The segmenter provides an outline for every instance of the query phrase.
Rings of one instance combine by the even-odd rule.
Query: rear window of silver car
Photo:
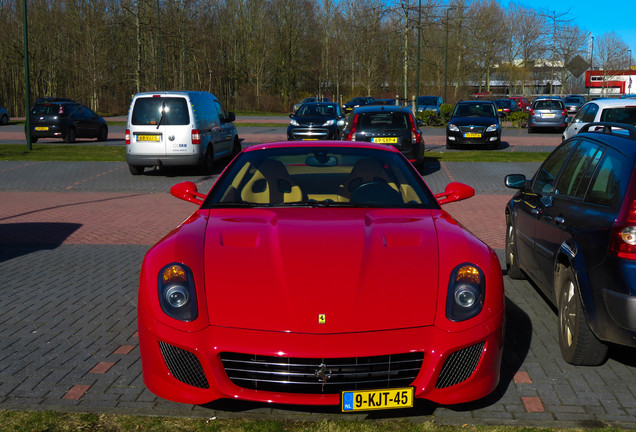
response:
[[[145,97],[136,99],[133,109],[131,120],[132,125],[186,125],[190,124],[190,117],[186,99],[182,97]]]

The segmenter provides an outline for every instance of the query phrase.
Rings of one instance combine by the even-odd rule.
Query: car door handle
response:
[[[536,209],[531,209],[530,213],[534,215],[539,215],[540,211],[539,210],[535,208]]]
[[[565,220],[563,217],[555,217],[554,220],[556,224],[564,224]]]

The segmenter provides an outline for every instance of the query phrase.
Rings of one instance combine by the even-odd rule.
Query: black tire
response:
[[[131,164],[128,165],[130,173],[133,175],[140,175],[144,173],[145,166],[129,165]]]
[[[75,128],[72,127],[68,129],[68,130],[65,137],[65,142],[70,143],[75,143],[76,139],[76,132]]]
[[[0,125],[6,125],[8,122],[8,117],[7,115],[3,115],[0,119]]]
[[[97,141],[103,142],[108,140],[108,129],[105,125],[100,128],[99,136],[98,134]]]
[[[532,134],[534,132],[533,128],[529,126],[528,129],[528,134]]]
[[[509,220],[509,216],[507,215],[505,252],[505,259],[508,277],[512,279],[525,279],[525,275],[521,270],[519,266],[517,257],[516,238],[513,227]]]
[[[37,137],[33,137],[32,135],[31,140],[32,143],[37,143],[38,139]]]
[[[579,287],[570,269],[561,269],[563,273],[559,287],[558,298],[558,328],[559,344],[563,359],[569,364],[583,366],[593,366],[602,364],[607,357],[608,346],[599,341],[592,332],[586,320],[580,297]]]
[[[202,167],[203,171],[207,174],[209,174],[212,172],[215,159],[214,160],[214,155],[213,151],[212,146],[210,143],[207,148],[207,150],[202,162]]]
[[[454,147],[454,145],[448,141],[446,141],[446,149],[453,149]]]
[[[232,151],[232,157],[234,157],[240,153],[242,149],[242,147],[238,138],[239,137],[235,138]]]

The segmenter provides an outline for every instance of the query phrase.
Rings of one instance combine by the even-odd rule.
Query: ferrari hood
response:
[[[206,230],[204,253],[206,298],[211,325],[266,330],[312,333],[336,333],[405,328],[433,324],[438,294],[438,248],[436,231],[430,210],[355,209],[343,208],[282,208],[278,209],[228,209],[212,210]]]

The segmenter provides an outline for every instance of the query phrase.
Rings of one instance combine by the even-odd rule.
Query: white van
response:
[[[215,159],[238,154],[242,148],[234,124],[235,116],[233,112],[226,112],[216,97],[210,93],[201,91],[162,91],[138,93],[133,98],[129,110],[125,135],[126,149],[126,158],[131,174],[138,175],[144,172],[145,167],[197,165],[210,170]]]

